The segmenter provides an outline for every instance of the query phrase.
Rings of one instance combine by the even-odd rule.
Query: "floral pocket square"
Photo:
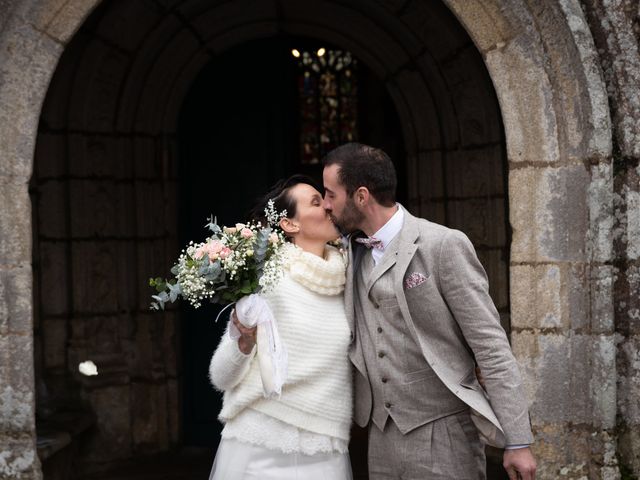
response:
[[[428,276],[418,272],[414,272],[406,277],[404,282],[404,286],[406,290],[414,288],[422,284],[427,280]]]

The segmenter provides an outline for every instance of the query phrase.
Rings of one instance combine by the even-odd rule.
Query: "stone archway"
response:
[[[553,476],[562,465],[578,477],[598,465],[614,470],[614,461],[605,455],[614,447],[615,397],[615,346],[613,336],[611,294],[611,247],[609,234],[611,210],[610,127],[604,87],[595,61],[593,43],[578,2],[565,2],[542,9],[519,0],[504,3],[451,1],[445,2],[469,32],[486,64],[499,99],[504,122],[509,168],[510,220],[514,231],[511,247],[511,322],[514,351],[524,369],[532,405],[533,422],[538,437],[537,452],[544,460],[540,474]],[[0,135],[4,157],[0,165],[0,182],[4,208],[1,217],[0,268],[9,323],[2,325],[3,357],[0,366],[8,383],[1,385],[4,402],[2,451],[10,452],[2,474],[39,476],[34,447],[34,412],[31,265],[31,216],[27,184],[32,174],[34,150],[40,112],[53,71],[66,45],[97,2],[33,2],[16,3],[4,21],[0,46],[7,55],[0,78]],[[287,11],[291,33],[335,39],[358,55],[387,82],[405,129],[409,166],[415,173],[459,128],[428,130],[428,126],[458,123],[452,118],[429,119],[434,111],[452,111],[437,104],[450,98],[422,90],[425,103],[408,102],[406,92],[425,89],[419,78],[430,75],[437,90],[438,64],[422,46],[419,33],[425,22],[414,2],[353,3],[349,8],[328,2],[302,12],[292,2],[260,3],[275,18]],[[164,90],[167,108],[158,112],[153,97],[163,88],[142,92],[134,118],[156,132],[169,131],[189,76],[207,60],[211,48],[205,38],[186,35],[176,48],[196,47],[189,63],[166,68],[178,70],[170,90]],[[225,23],[216,40],[217,49],[256,36],[256,29]],[[256,2],[244,6],[222,5],[216,15],[227,19],[234,8],[256,8]],[[354,19],[350,29],[328,28],[334,18]],[[151,82],[165,59],[158,57],[156,64],[144,66]],[[264,35],[272,34],[276,21],[258,23]],[[139,95],[139,86],[127,84],[121,95]],[[600,453],[593,467],[581,465],[595,451]],[[415,184],[409,196],[419,204],[421,195]],[[370,43],[367,49],[353,32],[358,32]],[[215,12],[200,20],[215,23]],[[579,395],[568,395],[573,387],[581,389]],[[587,371],[573,366],[592,365]]]

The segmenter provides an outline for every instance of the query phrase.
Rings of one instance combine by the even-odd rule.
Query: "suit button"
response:
[[[381,380],[383,384],[384,383],[386,384],[388,381],[389,380],[385,377],[384,376]]]
[[[383,352],[379,352],[378,355],[379,358],[383,358],[385,357],[385,353]]]
[[[382,333],[382,331],[383,331],[381,327],[377,327],[377,331],[378,333]]]
[[[392,406],[392,404],[388,402],[386,402],[385,405],[386,408],[391,408]]]

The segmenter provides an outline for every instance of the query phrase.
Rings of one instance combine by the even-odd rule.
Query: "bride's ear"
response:
[[[299,232],[300,229],[298,225],[291,219],[287,218],[282,218],[279,223],[280,227],[288,236],[292,236]]]

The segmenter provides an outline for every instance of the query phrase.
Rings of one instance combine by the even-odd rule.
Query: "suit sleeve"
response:
[[[444,237],[439,258],[439,278],[441,292],[475,358],[484,378],[489,401],[504,431],[507,445],[530,444],[533,440],[529,422],[528,407],[522,380],[517,363],[513,355],[505,332],[499,322],[499,315],[489,294],[487,275],[477,257],[474,247],[466,236],[460,231],[452,230]]]

